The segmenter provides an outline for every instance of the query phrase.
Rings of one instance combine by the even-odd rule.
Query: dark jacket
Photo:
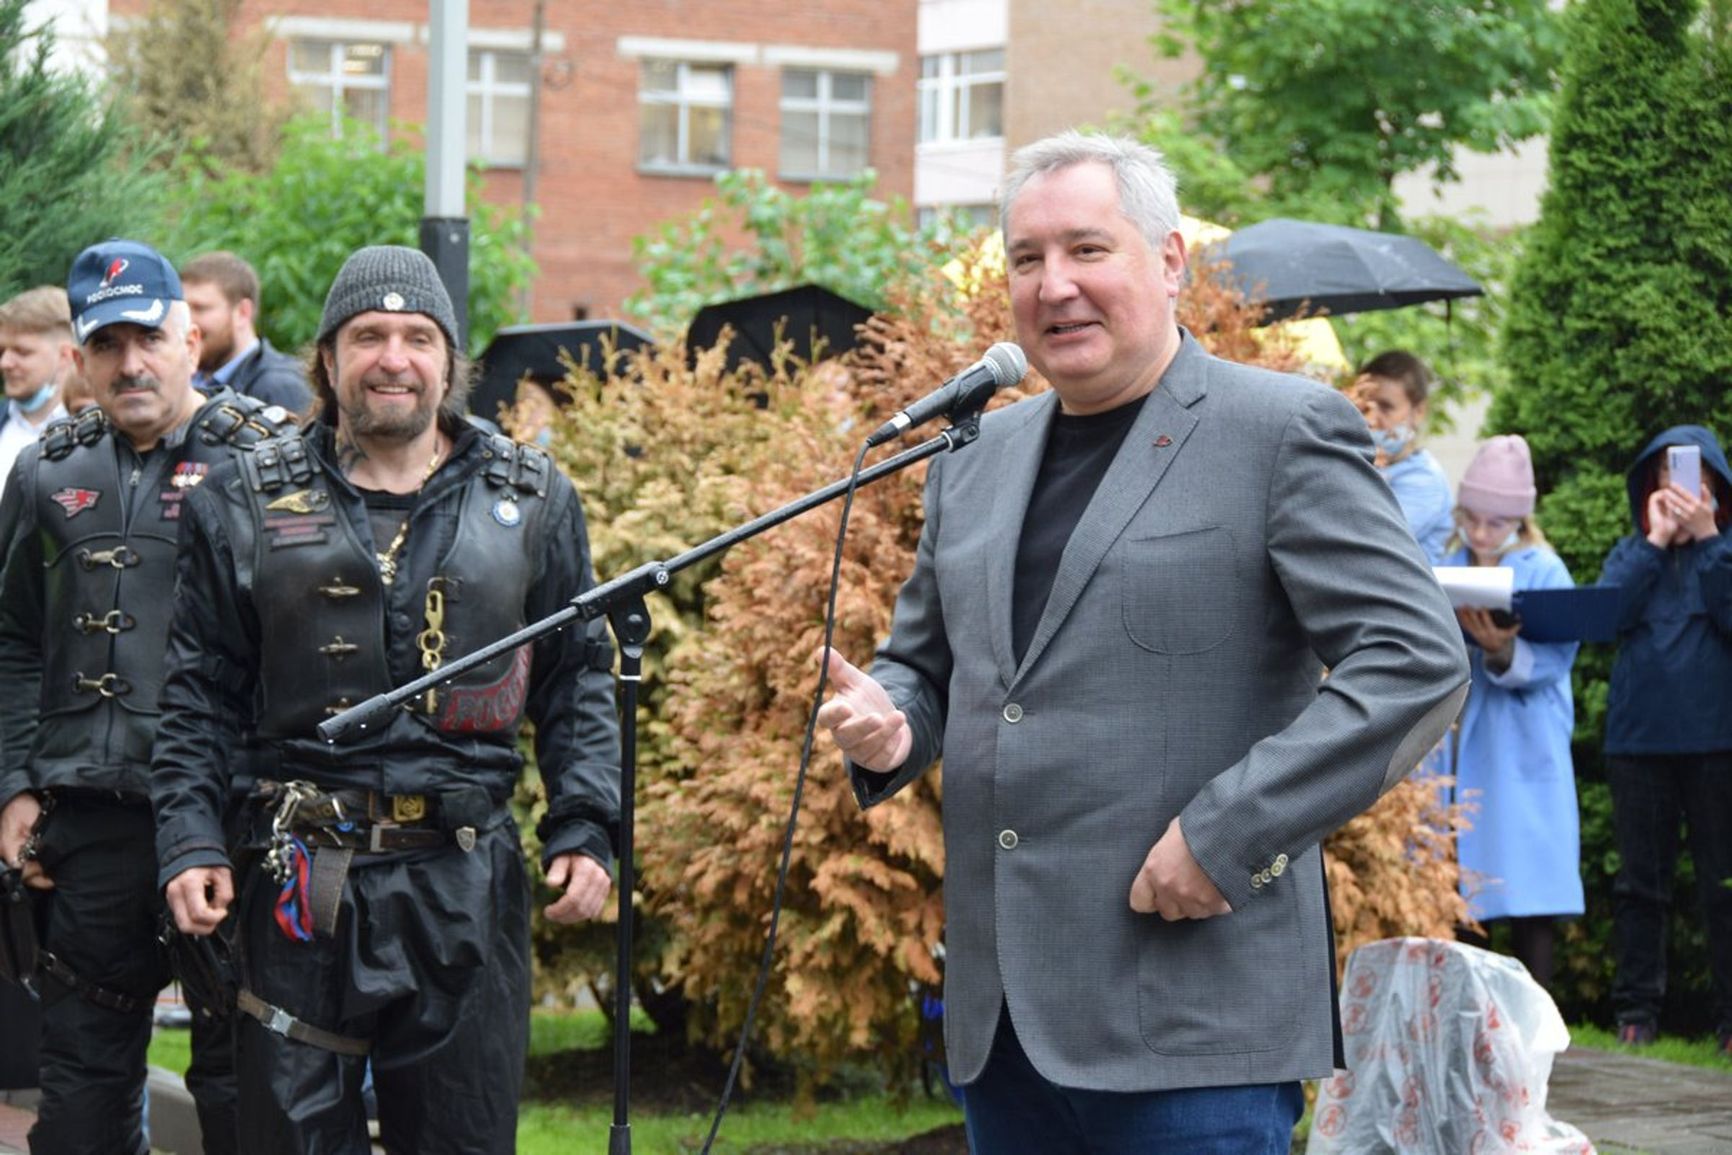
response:
[[[247,472],[235,465],[214,473],[184,504],[176,603],[151,778],[163,882],[194,866],[226,865],[221,817],[234,774],[231,754],[240,744],[239,722],[261,691],[263,614],[275,607],[259,603],[259,562],[293,544],[291,521],[310,534],[340,532],[373,542],[365,500],[336,468],[329,427],[316,426],[303,443],[326,477],[331,501],[313,514],[319,525],[292,511],[260,526]],[[540,828],[546,856],[578,850],[607,864],[618,813],[619,745],[604,623],[599,621],[546,634],[533,648],[525,704],[550,809]],[[401,709],[368,737],[332,746],[312,732],[259,742],[259,775],[392,794],[429,793],[480,786],[500,805],[512,794],[522,762],[514,731],[456,732],[429,724],[427,717]],[[366,645],[383,645],[387,680],[400,686],[424,672],[418,643],[428,585],[454,547],[465,517],[498,517],[506,510],[471,498],[472,483],[498,456],[494,439],[462,424],[449,430],[456,441],[451,456],[427,482],[412,510],[397,577]],[[577,493],[564,475],[549,469],[546,515],[535,520],[542,540],[530,543],[535,565],[520,612],[527,623],[552,615],[592,583],[585,524]],[[321,629],[317,599],[308,590],[307,632]],[[279,500],[278,509],[293,511],[297,491]]]
[[[281,406],[292,414],[303,415],[311,404],[312,394],[307,382],[305,367],[300,360],[273,348],[262,336],[254,348],[237,367],[229,381],[229,386],[237,392],[255,397],[266,403]]]
[[[1685,754],[1732,750],[1732,710],[1727,709],[1727,687],[1732,686],[1732,543],[1728,534],[1665,549],[1653,546],[1644,535],[1646,501],[1653,487],[1658,455],[1669,445],[1695,444],[1715,477],[1722,529],[1732,506],[1732,470],[1714,434],[1699,425],[1669,428],[1648,442],[1626,475],[1634,532],[1619,541],[1606,559],[1599,581],[1622,587],[1620,632],[1607,709],[1605,752],[1610,755]]]

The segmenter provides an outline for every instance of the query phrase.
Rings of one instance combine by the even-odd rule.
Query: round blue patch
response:
[[[522,516],[520,508],[515,501],[509,498],[502,498],[493,505],[491,512],[494,519],[500,524],[507,527],[514,527],[520,523]]]

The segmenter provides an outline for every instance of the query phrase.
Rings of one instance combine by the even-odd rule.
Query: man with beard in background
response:
[[[187,301],[203,340],[196,386],[207,393],[224,386],[295,413],[304,413],[312,401],[303,364],[296,358],[273,348],[256,330],[260,297],[260,279],[251,265],[233,252],[217,251],[191,258],[179,270]]]

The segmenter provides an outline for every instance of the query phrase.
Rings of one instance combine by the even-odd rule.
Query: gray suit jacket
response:
[[[1044,614],[1020,666],[1012,658],[1011,606],[1016,547],[1057,398],[1050,392],[985,416],[978,443],[931,463],[917,567],[898,598],[892,632],[871,669],[912,722],[913,754],[890,778],[852,771],[862,805],[879,803],[943,756],[946,859],[946,1039],[952,1078],[972,1082],[985,1065],[1002,1001],[1036,1069],[1063,1086],[1119,1091],[1276,1082],[1330,1073],[1335,1009],[1319,842],[1400,779],[1444,731],[1465,698],[1468,669],[1459,628],[1373,459],[1363,419],[1339,393],[1312,382],[1216,360],[1189,337],[1145,405],[1065,549]],[[1234,909],[1220,918],[1170,923],[1129,909],[1128,892],[1145,855],[1178,814],[1191,852]]]

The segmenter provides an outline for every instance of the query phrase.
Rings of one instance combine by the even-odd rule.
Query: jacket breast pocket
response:
[[[1136,645],[1156,653],[1178,655],[1205,653],[1226,641],[1236,629],[1239,603],[1243,596],[1232,536],[1225,527],[1214,526],[1176,533],[1126,539],[1121,546],[1121,576],[1123,617],[1127,634]]]

